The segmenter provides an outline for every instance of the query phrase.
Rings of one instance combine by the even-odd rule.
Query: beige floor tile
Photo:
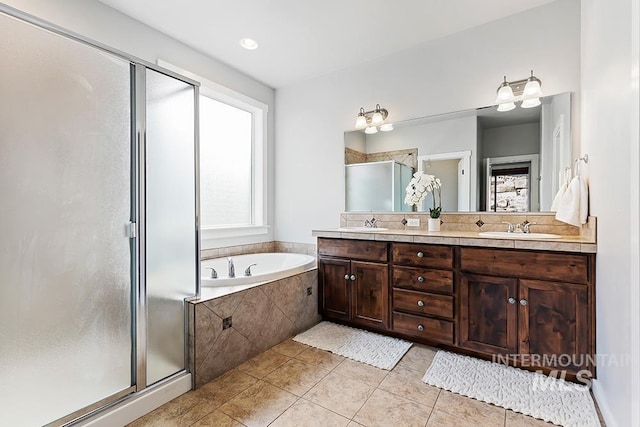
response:
[[[288,361],[290,358],[280,353],[271,350],[267,350],[237,367],[238,370],[260,379],[263,378]]]
[[[321,350],[316,348],[311,347],[294,357],[297,359],[309,364],[321,367],[327,369],[333,369],[341,363],[345,358],[341,356],[333,354],[329,352]]]
[[[386,377],[389,372],[385,370],[363,363],[354,361],[349,359],[346,359],[332,371],[353,379],[359,380],[373,386],[378,386],[382,380]]]
[[[354,421],[352,421],[346,426],[349,427],[361,427],[359,426],[366,427]]]
[[[329,373],[326,377],[313,387],[308,393],[304,395],[304,398],[332,411],[351,419],[367,400],[375,388],[363,382],[349,378],[333,373]]]
[[[263,381],[259,381],[228,402],[221,406],[219,410],[234,419],[249,427],[253,427],[266,426],[273,421],[296,401],[297,397],[285,391]]]
[[[244,427],[243,425],[220,411],[216,410],[208,415],[201,419],[192,426],[194,427]]]
[[[441,390],[437,388],[422,382],[422,378],[424,373],[401,366],[399,366],[389,373],[384,380],[379,386],[379,388],[408,399],[428,407],[433,407]]]
[[[474,422],[476,426],[489,427],[497,426],[504,427],[506,409],[483,402],[465,397],[457,394],[442,390],[437,399],[434,409],[450,414],[461,420]]]
[[[358,412],[354,418],[355,421],[368,427],[404,426],[409,427],[421,427],[425,426],[431,412],[431,408],[421,405],[409,400],[382,390],[377,389]]]
[[[536,419],[507,409],[506,414],[506,420],[505,427],[547,427],[553,425],[542,420]]]
[[[128,425],[134,427],[152,426],[181,427],[190,426],[207,415],[215,410],[216,406],[207,400],[196,397],[194,392],[189,392],[165,404],[143,417]]]
[[[193,392],[198,397],[206,400],[218,407],[225,403],[258,381],[256,378],[238,370],[235,369],[222,376],[206,384]]]
[[[263,379],[265,381],[296,395],[301,396],[307,392],[331,371],[317,366],[308,364],[296,359],[291,359]]]
[[[313,403],[304,399],[300,399],[271,424],[272,427],[298,427],[302,426],[309,427],[346,427],[350,420]]]
[[[437,350],[431,347],[420,345],[416,345],[414,344],[398,363],[394,369],[399,367],[403,367],[419,371],[424,375],[424,374],[430,365]]]
[[[476,423],[472,420],[462,419],[448,413],[434,409],[431,414],[427,423],[426,427],[476,427]]]
[[[289,357],[294,357],[306,350],[309,349],[309,346],[292,340],[293,339],[289,339],[275,346],[270,350],[272,350]]]

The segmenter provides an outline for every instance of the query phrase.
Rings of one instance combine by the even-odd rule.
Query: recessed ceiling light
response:
[[[244,48],[248,50],[253,50],[257,49],[258,45],[258,43],[254,40],[250,38],[244,38],[240,40],[240,45]]]

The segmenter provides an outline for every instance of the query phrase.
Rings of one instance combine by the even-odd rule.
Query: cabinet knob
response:
[[[350,278],[351,281],[355,281],[356,280],[356,276],[355,275],[351,275]]]
[[[516,300],[514,298],[510,297],[508,300],[509,304],[515,304]]]
[[[344,277],[345,280],[349,280],[349,276],[347,273]]]
[[[420,276],[417,277],[418,282],[422,282],[420,283],[424,282],[424,277]]]
[[[417,252],[417,257],[422,258],[424,257],[424,253],[422,251],[418,251],[420,252]]]
[[[526,306],[528,303],[526,299],[522,299],[521,298],[520,303],[522,306]]]
[[[424,331],[424,326],[420,324],[417,326],[418,331]]]
[[[424,305],[424,301],[420,300],[418,300],[417,304],[419,307],[423,307]]]

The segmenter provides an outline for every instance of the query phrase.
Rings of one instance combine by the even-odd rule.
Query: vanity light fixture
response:
[[[541,86],[541,80],[534,76],[532,69],[530,78],[509,82],[507,81],[506,76],[497,91],[496,103],[498,104],[497,111],[508,111],[512,110],[516,107],[515,102],[522,101],[521,108],[532,108],[542,104],[539,99],[542,95]]]
[[[376,104],[375,110],[366,111],[361,107],[356,120],[355,127],[358,129],[365,129],[365,133],[370,134],[378,133],[378,126],[380,131],[388,131],[393,130],[392,124],[385,124],[385,120],[387,119],[389,113],[385,108],[381,108],[380,104]]]

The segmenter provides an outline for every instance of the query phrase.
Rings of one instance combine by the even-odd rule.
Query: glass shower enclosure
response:
[[[63,425],[171,376],[185,372],[185,299],[198,293],[197,161],[196,114],[198,85],[90,42],[66,35],[63,31],[4,7],[0,9],[0,162],[0,362],[0,425]]]

